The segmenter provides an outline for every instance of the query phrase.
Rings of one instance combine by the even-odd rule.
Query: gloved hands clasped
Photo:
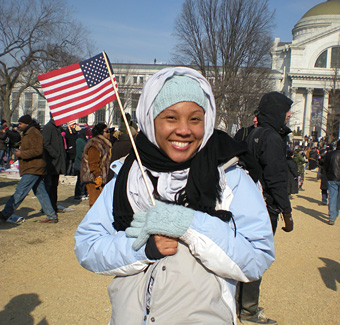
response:
[[[130,226],[126,230],[127,237],[137,237],[132,246],[136,250],[142,247],[148,239],[150,235],[162,235],[175,238],[178,238],[184,235],[190,225],[194,215],[194,210],[183,206],[156,201],[156,205],[151,207],[145,212],[139,212],[135,214]]]
[[[285,213],[287,214],[282,214],[285,225],[285,226],[281,228],[286,232],[289,232],[293,230],[293,226],[294,224],[293,220],[292,215],[291,213]]]

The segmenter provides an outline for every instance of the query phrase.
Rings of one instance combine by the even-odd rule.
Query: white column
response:
[[[291,110],[292,115],[288,122],[288,127],[294,129],[294,131],[297,124],[297,119],[296,115],[297,115],[296,109],[294,106],[296,95],[298,88],[296,87],[291,87],[289,88],[290,94],[290,98],[293,102]]]
[[[329,102],[329,89],[324,89],[323,107],[322,112],[321,128],[321,132],[320,136],[323,137],[326,135],[327,125],[328,108]]]
[[[305,135],[310,136],[311,134],[310,126],[311,116],[312,101],[313,93],[314,88],[307,88],[307,94],[305,104],[304,125],[303,123],[303,136]]]

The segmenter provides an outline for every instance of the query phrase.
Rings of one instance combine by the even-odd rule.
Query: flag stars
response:
[[[109,75],[103,56],[101,54],[97,56],[88,60],[81,62],[81,68],[84,74],[84,76],[87,82],[89,87],[91,87],[99,83],[103,80],[110,76]]]

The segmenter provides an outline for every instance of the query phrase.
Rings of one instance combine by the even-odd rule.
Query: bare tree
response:
[[[326,128],[326,132],[330,137],[335,139],[339,138],[340,122],[340,86],[339,65],[335,64],[332,77],[329,83],[330,86],[329,91],[329,104],[327,108],[325,108],[327,113],[327,125],[321,125]]]
[[[268,0],[185,0],[181,13],[175,22],[175,34],[179,39],[173,61],[180,64],[190,64],[198,67],[201,73],[211,81],[217,105],[217,125],[223,124],[227,131],[231,131],[231,126],[235,124],[239,126],[249,121],[262,95],[272,88],[268,78],[270,71],[268,64],[270,60],[269,54],[271,45],[271,38],[273,14],[268,10]]]
[[[88,42],[85,29],[71,18],[71,13],[66,4],[63,0],[0,0],[0,96],[2,107],[2,117],[9,121],[14,111],[18,107],[21,94],[30,86],[39,92],[37,74],[73,63],[84,57],[85,51],[89,51]],[[11,97],[14,90],[18,93],[10,105]]]

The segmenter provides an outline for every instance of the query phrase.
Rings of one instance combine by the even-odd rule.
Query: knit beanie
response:
[[[21,116],[18,121],[19,122],[26,124],[29,124],[32,120],[31,116],[28,114]]]
[[[167,80],[164,84],[162,88],[156,97],[153,104],[153,118],[155,119],[162,111],[171,106],[180,102],[188,101],[193,102],[202,107],[204,111],[206,111],[208,102],[207,98],[198,81],[197,81],[190,77],[186,76],[180,76],[176,75],[171,78]]]

